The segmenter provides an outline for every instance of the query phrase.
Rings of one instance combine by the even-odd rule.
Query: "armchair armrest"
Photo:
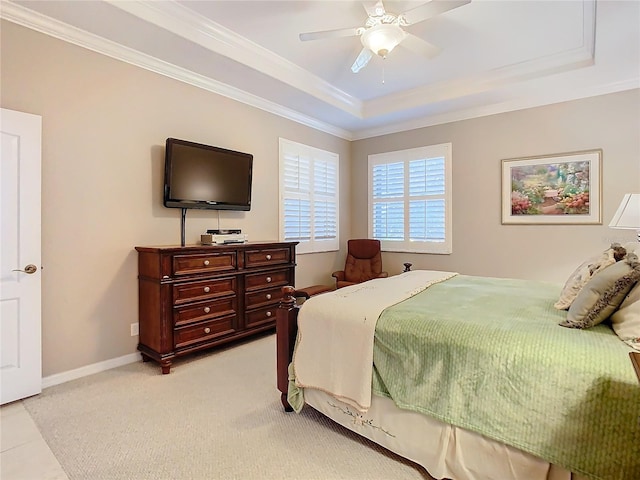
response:
[[[336,271],[332,273],[332,278],[333,276],[336,280],[337,281],[344,281],[345,279],[345,272],[343,271]]]
[[[313,296],[330,291],[334,290],[336,288],[332,285],[314,285],[306,287],[300,289],[296,289],[293,294],[294,297],[308,299]]]
[[[309,299],[310,297],[309,293],[306,290],[302,289],[300,290],[295,290],[292,295],[292,296],[296,298],[300,298]]]

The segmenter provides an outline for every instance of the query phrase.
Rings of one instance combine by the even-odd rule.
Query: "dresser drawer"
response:
[[[234,315],[237,311],[237,298],[235,296],[201,302],[174,308],[174,324],[176,327],[228,315]]]
[[[276,287],[270,288],[249,293],[245,295],[245,309],[249,309],[270,304],[277,304],[282,297],[281,287],[277,286]]]
[[[228,316],[186,327],[175,329],[174,336],[175,348],[183,348],[198,343],[209,341],[217,337],[233,333],[235,330],[236,316]]]
[[[173,286],[173,304],[178,305],[194,301],[202,300],[235,294],[236,288],[236,277],[228,277],[230,278],[215,279],[189,282],[185,283],[177,284]]]
[[[266,249],[254,250],[247,250],[244,252],[245,258],[245,268],[258,267],[290,263],[291,259],[291,250],[287,248],[264,248]]]
[[[252,328],[269,324],[275,325],[276,313],[278,306],[277,304],[272,305],[249,311],[246,312],[245,317],[245,328]]]
[[[270,271],[265,273],[247,274],[245,277],[245,290],[247,291],[278,286],[283,286],[290,283],[290,274],[288,269]]]
[[[173,270],[173,274],[177,276],[185,275],[202,274],[216,272],[233,271],[237,269],[237,255],[234,250],[229,252],[224,252],[187,255],[175,255],[172,262]]]

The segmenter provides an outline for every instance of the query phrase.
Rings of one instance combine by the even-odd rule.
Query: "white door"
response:
[[[41,116],[1,109],[0,126],[0,276],[0,342],[1,354],[0,375],[1,379],[0,405],[30,396],[41,392],[42,379],[41,356],[41,140]]]

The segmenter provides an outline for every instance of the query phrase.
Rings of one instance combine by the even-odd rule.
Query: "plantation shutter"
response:
[[[301,156],[292,152],[285,152],[283,162],[283,181],[285,192],[283,201],[284,205],[284,241],[309,241],[311,237],[311,175],[310,168],[311,162],[310,158]]]
[[[381,241],[384,251],[410,251],[430,253],[451,253],[450,189],[450,143],[435,146],[369,156],[370,190],[370,221],[369,236]]]
[[[409,240],[445,242],[445,162],[443,157],[409,161]]]
[[[337,166],[335,162],[322,160],[316,160],[314,163],[314,190],[315,206],[314,239],[319,240],[329,240],[337,238],[337,185],[336,181],[337,177]]]
[[[404,162],[375,165],[373,169],[373,238],[381,240],[404,240]]]
[[[338,155],[286,140],[280,138],[280,239],[284,241],[299,241],[297,253],[306,253],[339,249],[338,227],[339,223],[338,184]]]

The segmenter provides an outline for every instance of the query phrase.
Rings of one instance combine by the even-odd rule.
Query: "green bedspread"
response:
[[[458,275],[384,311],[377,322],[374,350],[373,392],[391,398],[399,407],[417,411],[511,445],[575,472],[597,479],[640,479],[640,389],[628,356],[631,349],[618,339],[609,325],[600,325],[588,330],[568,329],[557,325],[567,314],[552,307],[559,294],[559,286],[528,281]]]

